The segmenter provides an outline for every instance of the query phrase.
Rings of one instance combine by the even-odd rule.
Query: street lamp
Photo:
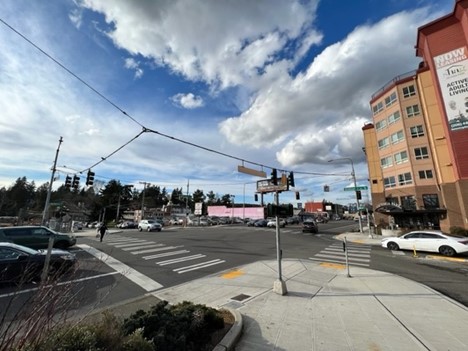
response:
[[[235,195],[230,195],[232,203],[231,204],[232,208],[231,213],[231,223],[234,223],[234,205]]]
[[[350,161],[352,169],[352,173],[351,173],[353,180],[354,185],[355,197],[357,205],[358,215],[359,227],[360,233],[363,233],[362,222],[361,216],[360,205],[357,190],[357,185],[355,173],[353,160],[351,158],[343,157],[345,158],[341,158],[328,160],[328,162],[332,162],[337,161],[346,160]]]

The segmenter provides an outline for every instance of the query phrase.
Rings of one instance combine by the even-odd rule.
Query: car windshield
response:
[[[150,224],[154,224],[156,222],[152,220],[148,220],[149,225]]]

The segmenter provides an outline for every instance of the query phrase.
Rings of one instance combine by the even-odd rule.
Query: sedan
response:
[[[468,252],[468,237],[458,237],[445,234],[440,231],[414,231],[398,237],[389,237],[382,239],[382,247],[392,250],[413,250],[420,251],[437,252],[446,256],[453,256],[456,254]]]
[[[154,220],[141,220],[138,225],[138,229],[140,232],[144,230],[149,232],[152,231],[156,231],[160,232],[162,228],[162,225]]]
[[[272,220],[269,220],[267,223],[267,227],[272,228],[276,228],[276,219]],[[282,219],[280,219],[279,222],[279,226],[280,228],[284,228],[286,225],[286,221]]]
[[[259,219],[261,220],[258,220],[254,223],[254,227],[266,227],[268,222],[268,221],[264,219]]]
[[[36,250],[23,246],[11,243],[0,243],[0,282],[25,282],[39,280],[45,263],[47,250]],[[55,277],[62,273],[68,271],[76,265],[77,260],[75,255],[67,251],[56,249],[52,249],[50,260],[49,272],[49,276]]]
[[[316,222],[312,220],[307,220],[303,222],[303,226],[302,231],[304,233],[312,233],[317,234],[318,232],[318,227]]]

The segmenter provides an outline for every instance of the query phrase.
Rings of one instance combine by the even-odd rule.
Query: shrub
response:
[[[224,327],[224,319],[218,315],[216,310],[203,305],[194,304],[186,301],[170,307],[166,301],[161,301],[147,312],[140,310],[124,320],[123,330],[126,335],[133,333],[137,330],[141,330],[144,338],[152,341],[156,350],[172,351],[193,350],[204,350],[209,343],[213,332]]]

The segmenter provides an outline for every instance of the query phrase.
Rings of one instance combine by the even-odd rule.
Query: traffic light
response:
[[[288,176],[288,186],[295,187],[294,175],[295,174],[291,171]]]
[[[87,174],[86,185],[89,186],[93,185],[95,173],[90,170],[89,170]]]
[[[271,176],[271,183],[274,185],[278,185],[277,173],[277,169],[272,169]]]
[[[65,187],[70,188],[72,184],[72,179],[71,177],[67,175],[65,179]]]
[[[330,187],[327,185],[325,185],[324,188],[323,192],[324,191],[325,192],[329,192],[330,191]]]
[[[72,186],[73,188],[78,189],[79,185],[79,183],[80,177],[76,175],[73,176]]]
[[[356,198],[359,200],[363,199],[362,198],[361,192],[362,191],[358,190],[356,192]]]
[[[258,199],[258,194],[254,194],[254,199],[257,203]]]
[[[296,192],[295,193],[296,200],[300,200],[300,194],[298,191]]]

